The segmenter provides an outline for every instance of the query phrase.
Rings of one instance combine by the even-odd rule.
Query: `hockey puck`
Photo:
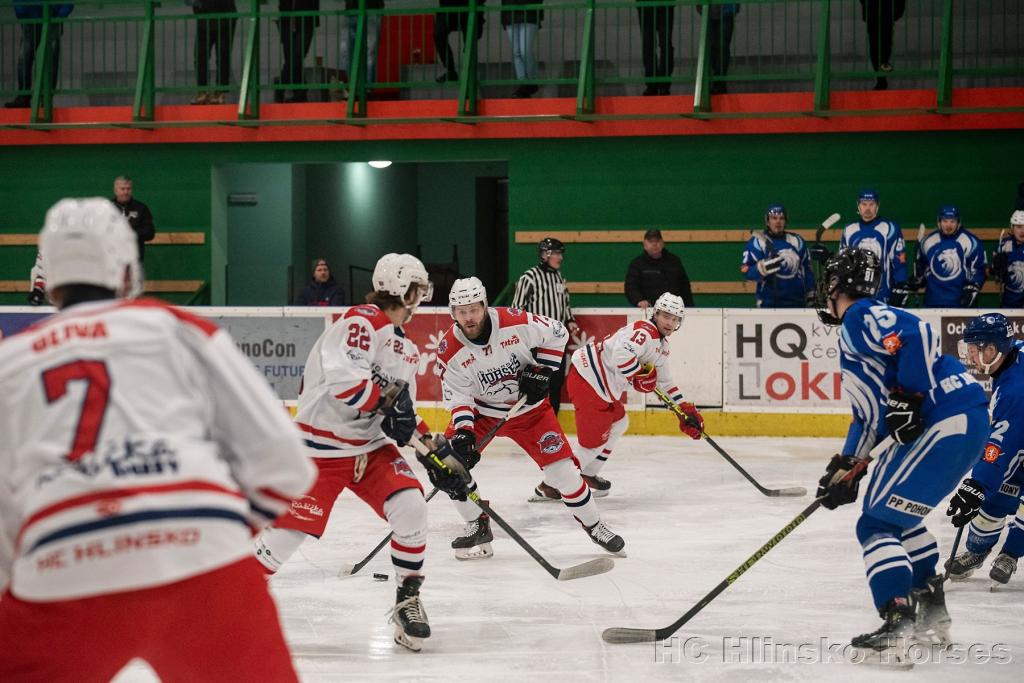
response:
[[[377,581],[386,581],[388,580],[388,576],[387,574],[379,573],[374,573],[372,578]]]

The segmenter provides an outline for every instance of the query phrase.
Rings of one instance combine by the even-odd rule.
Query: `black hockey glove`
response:
[[[460,429],[455,432],[450,439],[450,445],[456,458],[467,471],[472,469],[480,460],[480,454],[476,447],[476,438],[474,433],[468,430]]]
[[[816,244],[809,247],[808,251],[810,258],[824,265],[832,254],[828,247],[822,244]]]
[[[972,478],[966,478],[959,486],[946,511],[946,515],[951,517],[952,524],[958,528],[966,525],[978,514],[985,499],[984,490],[980,482]]]
[[[763,259],[756,263],[756,268],[763,278],[778,273],[782,266],[783,262],[783,258],[780,256],[774,256],[774,257]]]
[[[887,303],[892,306],[901,307],[901,308],[906,306],[911,290],[906,282],[895,283],[889,297]]]
[[[920,291],[926,287],[926,281],[924,277],[915,277],[907,281],[906,286],[907,289],[915,293]]]
[[[889,393],[886,403],[885,424],[894,440],[901,444],[907,444],[912,442],[924,432],[924,421],[921,412],[923,397],[898,390],[894,390]]]
[[[414,406],[406,386],[399,391],[390,405],[385,405],[382,410],[384,418],[381,427],[385,435],[393,439],[400,446],[406,446],[416,429],[417,420]]]
[[[866,473],[866,466],[859,466],[859,461],[853,456],[846,455],[842,456],[837,454],[833,456],[828,465],[825,474],[819,479],[816,497],[822,500],[822,504],[825,508],[833,510],[842,505],[852,503],[857,500],[860,480]],[[854,469],[858,470],[851,477],[850,474]]]
[[[991,273],[994,279],[1000,282],[1005,281],[1008,267],[1008,261],[1009,255],[1005,252],[998,252],[993,255],[993,258],[991,268]]]
[[[46,302],[45,291],[39,288],[33,288],[27,298],[28,305],[37,306],[44,305]]]
[[[443,435],[438,435],[433,438],[433,449],[427,456],[417,453],[417,458],[424,467],[433,486],[447,494],[452,500],[467,501],[467,485],[469,476],[456,455],[449,441]]]
[[[972,283],[970,283],[963,288],[959,304],[961,308],[970,308],[974,306],[980,290],[978,286]]]
[[[524,369],[519,377],[519,383],[520,395],[527,397],[527,404],[534,404],[539,402],[548,396],[549,388],[550,378],[553,373],[551,369],[538,365],[531,365]]]

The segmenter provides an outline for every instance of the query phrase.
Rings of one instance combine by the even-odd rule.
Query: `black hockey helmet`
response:
[[[819,320],[828,325],[839,325],[842,320],[832,314],[829,308],[829,302],[835,294],[844,294],[855,299],[876,296],[881,280],[881,271],[879,259],[873,252],[852,247],[843,247],[827,261],[817,287],[816,300]]]
[[[551,253],[565,253],[565,246],[561,241],[555,238],[547,237],[541,240],[538,244],[538,254],[541,261],[542,261]]]

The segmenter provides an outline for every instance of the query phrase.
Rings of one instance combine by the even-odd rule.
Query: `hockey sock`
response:
[[[1024,556],[1024,504],[1022,504],[1018,510],[1016,515],[1010,527],[1007,538],[1001,551],[1012,557],[1019,558]]]
[[[254,542],[254,554],[263,566],[266,572],[270,574],[276,573],[280,568],[301,545],[308,535],[302,532],[270,526],[264,529]]]
[[[1004,516],[997,517],[989,515],[983,509],[970,524],[965,548],[970,552],[980,555],[987,553],[994,547],[998,540],[1006,521]]]
[[[928,579],[935,575],[939,552],[935,537],[928,531],[923,524],[903,532],[901,540],[904,549],[907,553],[911,563],[913,572],[912,583],[913,588],[924,588]]]
[[[400,586],[409,575],[423,576],[422,572],[426,548],[427,508],[422,492],[417,489],[404,489],[392,495],[384,503],[384,515],[394,531],[391,543],[391,557],[395,572],[397,582]]]
[[[879,610],[893,598],[910,596],[913,574],[911,562],[901,540],[904,530],[893,524],[864,515],[858,521],[856,528],[858,539],[862,545],[866,574],[875,606]]]
[[[590,527],[596,524],[600,520],[600,516],[589,489],[583,480],[579,471],[572,459],[566,458],[555,462],[544,468],[544,482],[560,491],[563,502],[576,518],[586,527]]]
[[[461,501],[454,500],[452,501],[463,520],[469,522],[477,519],[481,515],[481,510],[477,505],[467,498],[467,500]],[[468,492],[472,493],[478,491],[476,481],[471,479],[467,487]]]
[[[583,452],[579,461],[583,464],[582,473],[589,476],[596,476],[607,460],[619,439],[628,429],[629,421],[627,416],[624,416],[611,425],[608,439],[601,447],[589,448],[580,447]]]

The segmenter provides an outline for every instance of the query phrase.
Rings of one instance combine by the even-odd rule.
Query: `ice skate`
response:
[[[394,623],[396,627],[394,637],[395,643],[415,652],[419,652],[422,648],[422,641],[431,635],[428,619],[419,596],[419,590],[424,577],[410,576],[396,590],[396,604],[389,614],[389,623]]]
[[[881,615],[884,620],[883,624],[875,631],[855,637],[851,640],[852,662],[899,668],[911,668],[913,663],[908,656],[908,650],[913,641],[915,624],[914,609],[906,598],[893,598],[881,609]]]
[[[625,553],[623,551],[625,543],[623,538],[612,531],[607,527],[603,521],[599,521],[594,526],[588,527],[584,527],[592,541],[611,553],[625,557]]]
[[[493,556],[493,551],[490,542],[494,539],[490,527],[489,517],[482,512],[476,520],[466,523],[465,532],[463,536],[458,537],[452,541],[451,546],[455,551],[456,558],[460,560],[483,559]]]
[[[914,638],[917,643],[945,647],[951,643],[950,633],[951,619],[946,608],[944,595],[943,580],[941,576],[937,575],[928,579],[926,587],[914,590],[911,595],[916,611],[914,627]]]
[[[587,484],[591,491],[593,496],[598,498],[607,496],[611,487],[611,483],[607,480],[597,475],[589,475],[583,474],[582,477]]]
[[[995,559],[992,564],[989,575],[993,582],[990,590],[996,590],[1002,585],[1007,584],[1017,568],[1018,558],[1012,557],[1004,552],[1001,552]]]
[[[530,502],[561,502],[562,500],[560,492],[542,481],[535,489],[534,494],[527,500]]]
[[[949,578],[954,581],[960,581],[965,580],[970,577],[974,570],[981,566],[987,557],[989,552],[978,554],[969,551],[965,551],[948,562]]]

